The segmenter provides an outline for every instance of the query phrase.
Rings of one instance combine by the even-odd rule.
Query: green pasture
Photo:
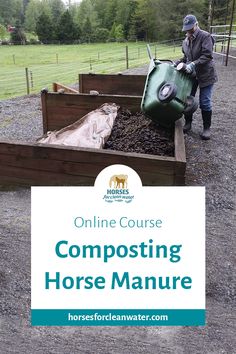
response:
[[[29,88],[31,93],[38,93],[42,88],[47,87],[51,90],[53,82],[59,82],[63,84],[73,84],[78,82],[78,74],[91,72],[96,73],[115,73],[123,71],[129,68],[138,67],[149,63],[149,58],[147,52],[146,43],[140,42],[136,43],[127,43],[86,44],[72,45],[38,45],[16,46],[0,46],[0,99],[18,96],[27,94],[26,76],[26,72],[25,68],[28,68]],[[156,44],[151,45],[152,54],[159,59],[173,59],[182,55],[180,46],[170,45]]]

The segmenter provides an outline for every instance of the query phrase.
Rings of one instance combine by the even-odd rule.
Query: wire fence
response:
[[[4,60],[0,63],[2,71],[0,67],[0,99],[30,94],[37,94],[44,88],[51,90],[52,82],[59,82],[66,85],[73,85],[78,83],[79,74],[92,72],[97,74],[116,73],[121,72],[127,69],[138,67],[149,63],[149,59],[146,44],[142,43],[136,46],[126,45],[115,47],[110,46],[105,49],[98,46],[94,47],[76,46],[72,48],[77,51],[67,55],[59,52],[57,47],[49,55],[46,47],[41,47],[38,56],[32,53],[27,55],[32,57],[28,65],[24,67],[24,60],[30,59],[16,53],[10,54],[5,60],[7,64],[4,69]],[[180,58],[182,54],[181,50],[182,38],[174,40],[166,41],[150,44],[152,56],[159,59],[173,59]],[[228,36],[224,29],[218,27],[217,32],[214,27],[215,44],[214,49],[215,54],[222,56],[222,63],[224,63],[228,40]],[[232,32],[230,40],[230,50],[229,57],[236,59],[236,32]]]
[[[26,67],[20,61],[20,67],[17,62],[23,59],[18,57],[15,53],[10,60],[12,65],[1,72],[0,81],[0,99],[35,93],[39,93],[41,89],[46,87],[50,90],[53,82],[59,82],[68,85],[78,83],[78,77],[80,73],[87,73],[92,72],[97,74],[116,73],[132,68],[141,66],[149,63],[149,59],[145,42],[142,45],[134,47],[125,45],[121,48],[114,48],[104,51],[91,51],[85,56],[79,55],[71,60],[68,55],[65,58],[58,53],[53,53],[51,58],[44,59],[44,63],[35,63],[35,58],[33,58],[33,64]],[[181,55],[181,40],[172,41],[157,43],[151,43],[150,45],[153,57],[160,59],[173,59]]]
[[[223,64],[227,65],[228,61],[228,58],[235,59],[236,59],[236,25],[232,24],[231,26],[229,25],[219,25],[211,26],[211,32],[214,39],[215,40],[214,53],[222,57],[222,64]]]

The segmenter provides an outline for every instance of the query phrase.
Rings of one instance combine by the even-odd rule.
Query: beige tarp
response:
[[[36,142],[41,143],[63,145],[74,146],[79,147],[102,148],[110,135],[119,107],[114,103],[105,103],[97,109],[90,112],[86,115],[74,123],[57,131],[48,132],[44,137],[41,138]]]

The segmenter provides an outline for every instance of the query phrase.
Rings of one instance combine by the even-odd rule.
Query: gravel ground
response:
[[[235,243],[235,165],[232,160],[235,155],[235,125],[236,107],[235,100],[236,62],[230,61],[228,67],[222,66],[219,59],[217,66],[220,81],[215,85],[212,136],[211,141],[202,141],[199,136],[201,128],[201,119],[199,110],[196,114],[192,132],[186,135],[187,167],[185,184],[193,186],[206,186],[206,225],[207,269],[206,273],[207,283],[207,325],[203,327],[93,327],[32,328],[29,321],[30,315],[30,188],[1,188],[0,193],[0,348],[0,353],[43,353],[67,354],[76,353],[93,353],[136,354],[141,353],[206,354],[234,354],[236,346],[235,334],[236,328],[235,301]],[[42,135],[42,127],[39,95],[0,101],[0,139],[8,138],[31,141]],[[128,73],[140,73],[147,72],[145,67]]]

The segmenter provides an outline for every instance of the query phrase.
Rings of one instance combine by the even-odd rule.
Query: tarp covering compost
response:
[[[105,103],[95,110],[90,112],[86,115],[74,123],[61,129],[57,131],[48,132],[44,137],[41,138],[36,142],[41,143],[72,146],[90,148],[102,148],[110,135],[119,107],[119,106],[114,103]]]

